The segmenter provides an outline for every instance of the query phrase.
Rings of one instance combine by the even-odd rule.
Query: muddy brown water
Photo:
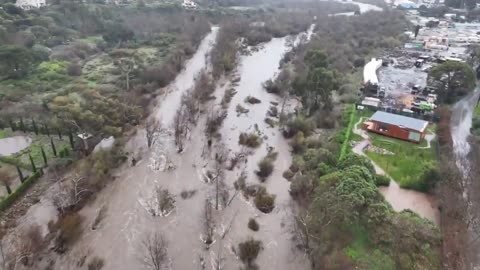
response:
[[[12,136],[14,137],[9,137],[1,139],[0,140],[0,156],[8,156],[16,153],[26,148],[31,144],[32,140],[32,139],[26,136]]]
[[[252,129],[258,123],[258,130],[267,137],[262,146],[251,155],[241,169],[227,172],[226,182],[231,197],[234,193],[233,183],[244,169],[248,174],[247,182],[260,183],[253,171],[257,168],[257,163],[267,152],[267,147],[272,146],[278,153],[274,171],[265,184],[268,191],[276,196],[276,206],[272,213],[265,214],[256,209],[251,200],[247,200],[239,193],[225,210],[213,211],[217,221],[215,228],[214,243],[208,251],[200,239],[203,228],[204,198],[212,198],[214,194],[214,186],[204,183],[204,175],[213,159],[212,153],[205,153],[204,116],[200,119],[198,125],[192,130],[184,154],[177,154],[171,136],[171,130],[166,131],[151,151],[144,151],[144,158],[134,167],[129,167],[127,163],[117,172],[117,180],[105,188],[91,206],[86,206],[80,213],[86,217],[85,224],[91,224],[100,208],[105,205],[109,211],[97,230],[93,231],[87,227],[83,237],[71,252],[57,261],[63,267],[73,267],[76,263],[76,258],[82,254],[94,254],[105,259],[105,269],[140,269],[143,265],[143,257],[142,240],[148,232],[157,231],[163,232],[170,244],[168,249],[170,269],[199,269],[203,261],[206,269],[213,269],[217,255],[222,254],[224,269],[238,269],[241,264],[232,250],[250,236],[263,241],[263,249],[256,261],[261,269],[308,269],[309,261],[296,248],[292,240],[292,216],[290,210],[289,182],[281,176],[284,170],[290,165],[291,157],[288,145],[277,129],[267,127],[263,120],[270,106],[270,101],[279,101],[278,97],[266,93],[261,84],[278,73],[280,59],[289,48],[287,38],[277,38],[263,45],[261,49],[247,56],[241,56],[238,72],[241,78],[236,88],[238,92],[230,104],[228,116],[221,131],[223,141],[229,150],[238,151],[238,133]],[[174,82],[172,92],[163,99],[155,116],[163,120],[165,128],[171,127],[172,113],[180,103],[181,92],[192,86],[196,73],[190,69],[200,70],[199,66],[204,65],[205,57],[216,34],[214,30],[202,43],[197,53],[187,64],[187,69],[178,76],[183,79]],[[154,186],[166,188],[175,195],[176,209],[167,217],[152,217],[147,209],[152,202]],[[174,171],[155,171],[155,162],[160,162],[161,157],[167,158],[175,167]],[[129,145],[132,151],[145,147],[145,140],[139,131],[139,137],[133,138]],[[260,232],[251,232],[247,227],[248,219],[255,217],[260,225]],[[235,106],[240,103],[251,110],[248,114],[239,116],[234,112]],[[243,100],[248,94],[260,99],[262,103],[254,105],[246,105]],[[184,200],[179,195],[182,190],[197,190],[192,198]],[[228,227],[228,232],[223,239],[221,236]]]

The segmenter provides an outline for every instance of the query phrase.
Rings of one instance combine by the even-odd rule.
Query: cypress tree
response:
[[[29,154],[29,158],[31,163],[33,173],[36,173],[37,171],[35,164],[31,155],[32,154]]]
[[[24,126],[23,118],[20,118],[20,126],[21,130],[25,133],[26,131],[25,124]]]
[[[53,138],[51,138],[51,145],[54,156],[57,156],[57,153],[54,142],[53,143]]]
[[[50,136],[50,134],[49,129],[47,124],[44,124],[45,134],[46,132],[47,136],[51,137]]]
[[[73,135],[71,131],[69,133],[69,139],[72,150],[74,150],[74,146]]]
[[[34,119],[32,119],[32,126],[34,131],[37,136],[38,134],[38,129],[36,123]]]
[[[41,152],[44,162],[45,166],[48,166],[47,157],[43,148],[43,146],[41,146]]]
[[[10,127],[14,133],[15,130],[16,132],[16,127],[14,122],[10,119],[9,120]]]
[[[12,192],[11,188],[10,188],[9,184],[5,183],[4,184],[5,186],[8,194],[10,195]]]
[[[21,182],[23,183],[24,179],[23,173],[22,172],[18,165],[16,165],[17,172]]]

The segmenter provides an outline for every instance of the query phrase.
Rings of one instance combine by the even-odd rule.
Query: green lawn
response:
[[[390,151],[394,153],[393,155],[384,155],[370,151],[366,151],[367,156],[374,161],[390,175],[401,187],[415,189],[415,190],[426,191],[427,188],[421,177],[425,169],[431,165],[436,165],[436,160],[434,148],[421,149],[420,147],[428,146],[426,140],[419,144],[412,143],[383,136],[376,134],[369,134],[373,145]]]
[[[13,134],[12,133],[11,129],[7,128],[9,129],[0,129],[0,139],[4,138],[9,137]]]
[[[474,117],[476,117],[480,118],[480,105],[477,105],[474,110]]]
[[[364,109],[363,111],[356,110],[355,113],[356,114],[354,118],[354,126],[351,128],[355,128],[355,124],[356,124],[359,122],[360,118],[364,118],[363,117],[367,118],[371,117],[374,113],[375,112],[368,109]],[[352,132],[354,131],[352,131],[350,139],[352,141],[358,142],[363,140],[363,138],[359,135]],[[361,124],[359,124],[359,129],[361,126]]]
[[[51,162],[55,157],[51,143],[50,138],[46,135],[35,135],[34,133],[30,133],[26,136],[32,137],[32,142],[30,146],[23,150],[17,153],[10,156],[2,157],[3,162],[5,162],[18,165],[23,168],[31,170],[31,163],[29,158],[29,154],[31,155],[36,167],[42,167],[45,165],[42,154],[41,149],[43,147],[47,158],[47,162],[51,163]],[[52,134],[51,137],[53,140],[57,154],[57,157],[62,149],[67,148],[71,153],[71,149],[69,141],[68,136],[63,136],[61,141],[58,136]]]

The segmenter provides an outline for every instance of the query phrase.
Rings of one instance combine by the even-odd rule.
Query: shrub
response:
[[[208,138],[210,138],[217,133],[218,130],[221,126],[224,120],[227,116],[227,112],[225,111],[215,111],[210,115],[208,116],[206,125],[205,134],[206,134]]]
[[[225,91],[224,95],[221,102],[223,108],[227,108],[229,103],[230,103],[233,97],[237,92],[234,88],[229,88],[229,89]]]
[[[248,96],[245,98],[245,102],[248,103],[253,104],[257,104],[261,103],[261,99],[260,101],[259,99],[252,96]]]
[[[243,263],[244,262],[247,266],[251,266],[254,265],[254,262],[262,248],[262,242],[252,238],[240,244],[239,243],[238,249],[239,247],[239,257]]]
[[[291,120],[286,123],[286,128],[284,131],[284,136],[288,138],[292,137],[300,131],[302,131],[305,137],[308,137],[311,133],[314,127],[313,123],[310,121],[301,116],[300,116]]]
[[[243,114],[245,114],[249,112],[249,109],[247,109],[239,104],[237,104],[236,109],[236,111],[238,115]]]
[[[101,258],[95,256],[89,263],[88,266],[88,270],[99,270],[103,268],[104,264],[104,260]]]
[[[301,153],[305,151],[305,140],[304,135],[302,131],[298,131],[300,132],[297,132],[293,139],[290,141],[290,145],[292,148],[293,153],[297,154]]]
[[[359,67],[363,67],[365,64],[365,60],[362,58],[358,58],[354,60],[354,67],[359,68]]]
[[[271,118],[268,117],[264,119],[265,122],[268,126],[272,128],[275,127],[276,123],[276,121]]]
[[[300,175],[296,177],[291,181],[289,193],[295,199],[309,198],[313,193],[315,188],[314,183],[311,178],[305,175]]]
[[[196,190],[185,190],[181,191],[180,195],[182,199],[188,199],[192,197],[196,194]]]
[[[290,181],[293,178],[294,174],[289,168],[288,170],[284,171],[283,176],[286,179]]]
[[[375,182],[376,186],[389,186],[390,182],[390,178],[384,175],[376,175],[375,178]]]
[[[253,148],[255,148],[259,147],[262,142],[261,138],[258,135],[254,133],[241,133],[239,137],[239,143],[240,145],[244,145]]]
[[[275,94],[279,94],[281,89],[275,82],[270,79],[263,83],[263,85],[264,89],[269,93]]]
[[[265,187],[260,187],[255,197],[254,201],[256,206],[261,212],[265,213],[269,213],[274,209],[275,205],[275,195],[269,194],[267,192]]]
[[[57,226],[59,230],[59,233],[55,244],[55,248],[57,252],[61,253],[65,252],[68,246],[72,245],[75,241],[79,239],[82,233],[82,228],[81,224],[83,221],[83,217],[76,212],[69,214],[59,220]]]
[[[82,73],[82,69],[80,65],[76,63],[71,63],[67,68],[67,74],[71,76],[80,76]]]
[[[248,224],[248,228],[252,230],[253,231],[258,231],[259,229],[259,225],[257,221],[253,218],[250,218]]]
[[[274,162],[278,153],[274,152],[270,153],[265,157],[258,163],[259,170],[255,172],[262,180],[263,181],[269,176],[272,174],[274,167],[273,161]]]

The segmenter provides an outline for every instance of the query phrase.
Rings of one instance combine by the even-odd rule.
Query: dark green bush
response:
[[[248,224],[248,228],[252,230],[253,231],[258,231],[259,229],[259,225],[257,221],[253,218],[250,218]]]
[[[240,145],[244,145],[252,148],[256,148],[259,147],[262,142],[262,140],[257,134],[253,133],[241,133],[239,137],[239,143]]]
[[[390,178],[388,176],[382,175],[376,175],[375,178],[375,182],[376,186],[389,186],[390,182]]]
[[[261,212],[265,213],[269,213],[274,209],[275,205],[275,195],[269,194],[267,192],[265,187],[260,187],[255,197],[254,201],[256,206]]]
[[[239,244],[238,248],[239,250],[239,254],[238,254],[241,261],[245,263],[248,267],[254,265],[254,262],[262,248],[262,242],[252,238],[240,244]]]

